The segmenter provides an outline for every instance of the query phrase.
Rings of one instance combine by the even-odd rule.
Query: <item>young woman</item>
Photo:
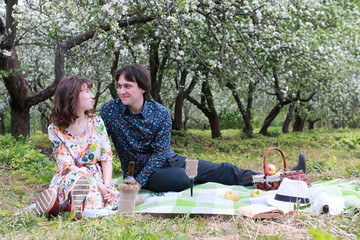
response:
[[[94,96],[91,92],[92,82],[88,79],[81,78],[74,76],[70,76],[62,79],[57,88],[55,95],[54,107],[50,118],[51,124],[48,128],[49,138],[51,140],[54,152],[57,158],[58,170],[51,181],[50,188],[41,193],[36,200],[36,213],[55,216],[60,212],[69,210],[74,211],[74,215],[76,219],[81,219],[84,206],[93,209],[104,208],[106,204],[112,204],[116,202],[117,191],[113,188],[112,177],[112,155],[110,142],[103,121],[99,116],[93,115],[92,111]]]

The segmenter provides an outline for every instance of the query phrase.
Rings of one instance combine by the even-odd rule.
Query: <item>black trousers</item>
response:
[[[259,173],[249,170],[244,170],[239,168],[234,165],[225,162],[220,164],[203,160],[199,160],[198,165],[198,174],[195,178],[195,184],[199,184],[209,182],[214,182],[229,185],[240,185],[247,186],[253,184],[251,176]],[[176,191],[177,192],[184,190],[191,187],[191,182],[185,172],[186,157],[177,155],[173,158],[167,160],[165,167],[152,174],[147,183],[143,188],[153,191],[158,192]]]

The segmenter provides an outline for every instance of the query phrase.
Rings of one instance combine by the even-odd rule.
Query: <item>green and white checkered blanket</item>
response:
[[[193,197],[190,196],[190,189],[178,193],[174,192],[169,192],[158,196],[153,193],[144,191],[142,193],[146,200],[144,203],[136,207],[136,212],[149,213],[176,214],[182,213],[197,214],[213,214],[236,215],[236,209],[240,207],[255,204],[261,204],[268,205],[266,198],[277,191],[264,191],[264,195],[259,197],[250,197],[250,193],[255,187],[232,186],[228,186],[216,183],[208,183],[194,186]],[[352,212],[355,208],[360,209],[360,183],[355,181],[349,182],[350,181],[332,180],[313,183],[309,190],[310,198],[314,204],[302,210],[311,211],[315,213],[320,213],[324,205],[328,205],[331,214],[336,215],[344,211]],[[224,198],[225,193],[230,189],[235,190],[239,196],[239,200],[235,202]]]
[[[259,197],[250,197],[250,193],[255,187],[233,186],[229,186],[216,183],[206,183],[194,187],[193,192],[193,197],[190,196],[190,189],[180,192],[170,192],[159,194],[144,190],[140,190],[140,194],[144,195],[145,202],[135,208],[135,212],[140,213],[169,214],[208,214],[231,215],[237,215],[236,209],[240,207],[255,204],[261,204],[268,205],[266,198],[271,195],[277,191],[264,191],[264,195]],[[320,213],[324,205],[328,205],[330,214],[337,215],[345,211],[350,212],[360,208],[360,181],[355,181],[332,180],[328,181],[315,182],[309,189],[310,197],[312,201],[312,205],[302,210]],[[239,200],[235,202],[224,198],[225,193],[230,189],[235,190],[239,196]],[[106,214],[99,213],[98,216],[111,214],[117,211],[113,211]],[[98,214],[93,214],[90,216],[95,216]]]

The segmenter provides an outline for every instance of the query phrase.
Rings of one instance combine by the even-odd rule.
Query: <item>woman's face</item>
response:
[[[87,84],[84,83],[82,86],[81,90],[78,97],[78,107],[80,112],[84,112],[88,110],[92,109],[93,106],[94,96],[88,87]]]

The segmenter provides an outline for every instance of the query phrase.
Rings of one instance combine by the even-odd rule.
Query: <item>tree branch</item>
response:
[[[53,83],[49,86],[41,91],[27,98],[27,105],[32,106],[38,104],[38,103],[47,99],[54,95],[57,86],[60,80],[64,77],[65,67],[65,52],[72,48],[85,42],[94,37],[94,35],[100,30],[107,31],[111,30],[111,25],[106,23],[102,23],[98,27],[73,37],[71,37],[59,43],[56,48],[55,59],[55,77]],[[157,17],[154,14],[149,16],[140,16],[134,17],[130,19],[118,21],[119,27],[124,27],[140,23],[145,23],[153,20]]]

